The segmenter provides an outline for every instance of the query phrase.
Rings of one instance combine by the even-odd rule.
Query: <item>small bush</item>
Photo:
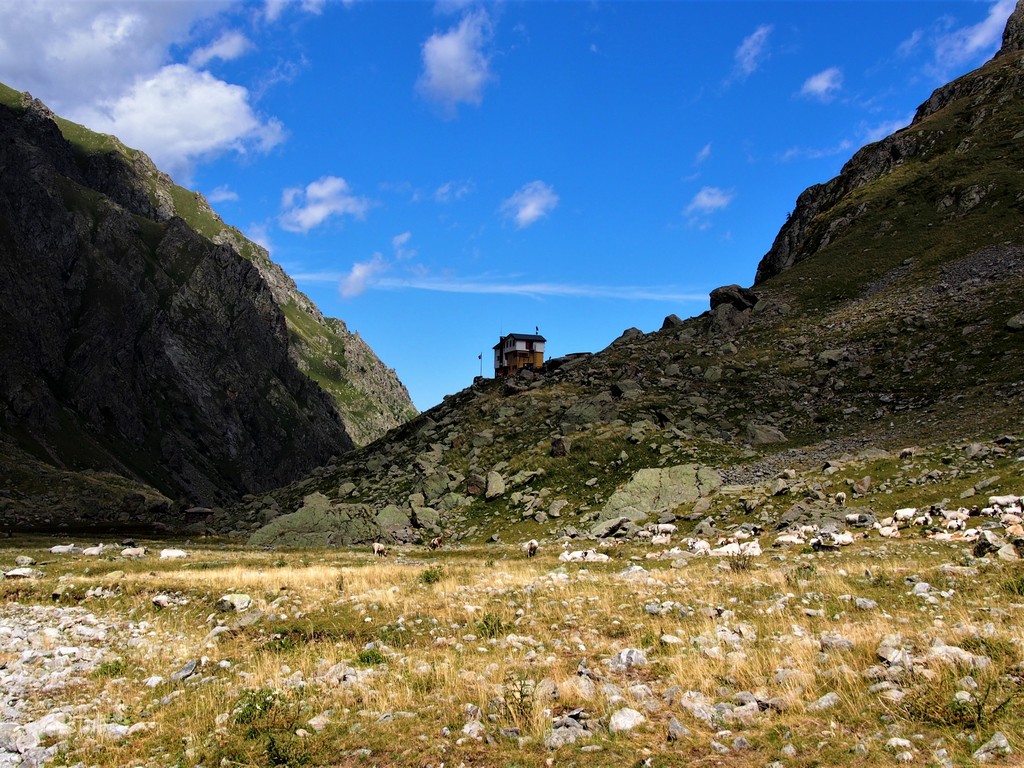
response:
[[[530,720],[534,711],[536,686],[532,679],[521,677],[510,670],[505,677],[503,687],[504,701],[509,719],[517,725],[521,726]]]
[[[746,553],[739,553],[729,558],[728,563],[731,571],[740,572],[745,572],[752,569],[754,562],[754,557]]]
[[[442,566],[431,566],[422,571],[419,577],[419,582],[425,585],[429,585],[434,584],[440,581],[444,578],[444,570]]]
[[[476,622],[476,627],[479,635],[484,638],[489,639],[493,639],[503,636],[508,633],[509,628],[498,615],[489,613],[483,616],[482,619]]]
[[[96,678],[108,677],[112,678],[124,675],[127,671],[127,664],[121,659],[114,659],[110,661],[101,663],[96,669],[93,674]]]
[[[368,666],[380,665],[386,663],[386,657],[378,650],[374,648],[361,650],[357,657],[356,662],[361,665]]]
[[[234,723],[242,725],[252,724],[261,719],[274,707],[278,700],[278,693],[271,689],[263,688],[261,689],[247,689],[243,691],[234,709]]]

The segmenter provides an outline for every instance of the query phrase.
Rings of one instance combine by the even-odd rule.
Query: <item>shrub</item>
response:
[[[234,709],[234,722],[241,725],[252,724],[261,719],[274,707],[278,700],[278,693],[272,689],[263,688],[259,689],[247,689],[243,691]]]
[[[419,579],[420,583],[427,585],[435,584],[444,578],[444,570],[442,566],[431,566],[427,568],[420,574]]]
[[[500,637],[506,634],[509,628],[498,615],[490,613],[483,615],[482,619],[476,622],[476,627],[479,635],[484,638],[491,639]]]
[[[361,650],[357,657],[356,662],[361,665],[370,666],[378,665],[386,663],[386,657],[378,650],[374,648]]]

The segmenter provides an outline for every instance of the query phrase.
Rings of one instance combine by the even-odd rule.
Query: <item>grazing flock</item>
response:
[[[947,509],[936,505],[896,509],[889,518],[878,520],[862,511],[845,514],[846,531],[833,522],[820,525],[799,525],[776,534],[772,547],[808,546],[817,551],[839,549],[871,535],[872,530],[880,537],[890,539],[913,535],[943,542],[965,542],[974,545],[976,554],[996,553],[1002,559],[1015,560],[1024,555],[1024,512],[1020,495],[990,495],[987,505]],[[637,530],[633,535],[635,540],[666,549],[649,552],[645,557],[673,559],[700,556],[742,558],[755,557],[762,554],[761,538],[766,532],[759,526],[745,525],[728,535],[711,540],[694,536],[680,537],[676,546],[671,545],[679,527],[671,523],[656,523]],[[84,547],[71,544],[55,545],[48,550],[53,554],[78,554],[86,557],[111,555],[117,552],[125,559],[138,559],[149,555],[149,549],[129,540],[118,546],[106,544]],[[598,549],[608,550],[620,544],[620,540],[604,539],[594,548],[573,550],[569,541],[563,542],[559,560],[563,562],[608,562],[611,557]],[[159,559],[170,560],[188,558],[189,552],[178,548],[164,548],[159,551]],[[519,546],[527,558],[534,558],[542,547],[539,541],[533,538]],[[375,558],[382,559],[389,555],[387,545],[374,541],[370,549]],[[429,541],[426,546],[432,551],[443,548],[443,539],[439,536]],[[834,500],[837,505],[845,506],[845,494],[837,494]],[[5,576],[13,578],[20,574],[9,572]]]

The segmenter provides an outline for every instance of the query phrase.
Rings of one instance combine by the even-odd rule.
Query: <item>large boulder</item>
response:
[[[740,311],[752,309],[758,300],[758,296],[751,290],[735,284],[718,287],[710,292],[710,307],[713,312],[719,306],[725,304],[729,305]]]
[[[252,534],[248,543],[255,546],[300,547],[325,547],[369,543],[380,538],[382,531],[375,519],[376,511],[368,505],[333,503],[321,493],[315,493],[305,497],[302,507],[292,513],[278,517]]]
[[[721,476],[713,469],[697,465],[678,465],[662,468],[648,468],[637,471],[626,485],[614,492],[599,515],[598,520],[608,520],[624,517],[636,522],[668,512],[683,504],[688,504],[717,490],[722,484]]]

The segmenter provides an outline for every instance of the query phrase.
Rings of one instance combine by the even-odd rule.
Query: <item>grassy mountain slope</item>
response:
[[[646,516],[714,528],[726,514],[733,523],[772,523],[793,505],[821,502],[858,479],[853,472],[874,472],[877,480],[856,492],[857,504],[887,506],[896,498],[932,503],[971,492],[981,466],[961,466],[964,444],[1002,440],[983,455],[1004,455],[1022,426],[1024,334],[1015,330],[1024,280],[1024,60],[1017,37],[1011,33],[994,61],[935,92],[909,128],[857,152],[836,179],[806,190],[758,270],[752,294],[737,288],[712,294],[712,310],[682,323],[670,317],[661,331],[645,334],[633,329],[597,355],[553,363],[541,377],[477,384],[362,450],[215,522],[223,528],[246,532],[307,506],[273,530],[299,529],[314,509],[334,511],[333,524],[361,531],[404,540],[426,539],[441,530],[454,539],[600,534],[603,513],[639,470],[693,464],[716,469],[725,482],[721,490]],[[991,487],[1019,488],[1022,464],[1008,461]],[[790,468],[801,491],[775,498],[779,472]],[[915,445],[926,463],[898,462],[896,452]],[[487,495],[488,473],[499,474],[506,488]],[[934,476],[925,490],[910,474],[918,467]]]

